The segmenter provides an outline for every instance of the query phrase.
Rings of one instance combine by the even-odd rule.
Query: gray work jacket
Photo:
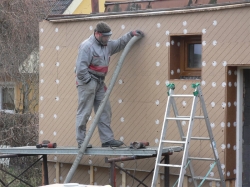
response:
[[[108,41],[107,46],[102,46],[96,39],[94,35],[92,35],[87,39],[80,44],[78,52],[78,56],[76,62],[76,84],[78,85],[82,85],[88,82],[91,78],[91,74],[96,75],[100,77],[105,77],[108,71],[108,67],[110,59],[110,56],[120,51],[125,48],[126,45],[132,37],[130,33],[128,33],[116,40],[112,40]]]

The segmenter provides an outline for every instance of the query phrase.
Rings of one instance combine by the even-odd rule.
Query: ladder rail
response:
[[[222,187],[226,187],[224,176],[222,170],[220,161],[214,138],[210,124],[210,119],[209,121],[208,114],[206,108],[205,103],[202,92],[200,86],[198,86],[198,91],[203,113],[204,115],[207,128],[210,139],[210,140],[212,147],[213,152],[215,159],[215,160],[218,170],[220,176],[221,182]]]
[[[194,187],[197,187],[198,186],[197,181],[193,179],[194,175],[195,177],[194,170],[192,164],[193,163],[189,163],[188,167],[192,177],[192,183],[193,181]],[[180,120],[176,121],[180,135],[180,137],[182,141],[186,141],[186,138],[182,138],[185,137],[184,134],[180,121],[178,121]],[[174,113],[175,116],[179,116],[175,101],[174,99],[172,102],[172,105]],[[193,97],[194,99],[194,96]]]
[[[162,154],[162,140],[165,139],[166,132],[168,123],[167,116],[169,115],[170,111],[171,104],[172,102],[171,103],[172,98],[170,97],[168,97],[167,104],[164,117],[163,125],[160,138],[159,145],[158,149],[157,154],[155,165],[155,169],[154,170],[152,182],[151,186],[154,187],[156,186],[158,176],[159,168],[160,165],[159,165]]]

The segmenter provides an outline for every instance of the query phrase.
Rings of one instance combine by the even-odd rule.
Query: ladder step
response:
[[[182,95],[174,94],[169,96],[176,97],[194,97],[194,95]]]
[[[203,177],[199,176],[194,176],[193,178],[197,180],[203,180],[205,178],[205,180],[206,180],[219,181],[217,182],[221,181],[221,179],[213,178],[207,178]]]
[[[210,138],[208,137],[191,137],[191,140],[210,140]],[[181,138],[186,139],[186,137],[184,136]]]
[[[162,142],[167,143],[181,144],[185,144],[187,142],[183,141],[178,141],[166,140],[162,140]]]
[[[204,116],[194,116],[194,119],[204,119]],[[179,118],[190,118],[190,116],[176,116]]]
[[[187,118],[173,117],[168,117],[165,119],[172,120],[178,120],[189,121],[190,119],[191,118]]]
[[[177,165],[169,164],[158,164],[158,166],[169,167],[181,167],[181,165]]]
[[[210,161],[215,161],[215,159],[213,158],[208,158],[194,157],[189,157],[187,158],[193,160],[197,160]]]

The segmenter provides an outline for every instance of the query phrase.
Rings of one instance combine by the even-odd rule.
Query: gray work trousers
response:
[[[96,112],[100,104],[100,103],[104,97],[106,89],[105,83],[102,81],[100,82],[93,79],[87,84],[77,86],[78,94],[78,106],[76,120],[76,139],[78,143],[82,143],[84,140],[86,132],[86,125],[88,121],[92,111],[93,106],[94,107],[95,114]],[[104,143],[114,139],[113,131],[112,130],[110,126],[111,122],[111,116],[112,116],[110,103],[109,100],[108,100],[100,117],[98,124],[98,130],[101,142]]]

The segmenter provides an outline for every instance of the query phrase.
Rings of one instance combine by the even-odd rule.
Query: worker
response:
[[[78,56],[76,62],[76,82],[78,93],[78,106],[76,120],[76,139],[78,143],[79,149],[84,140],[86,132],[86,126],[92,111],[93,106],[94,108],[95,114],[104,96],[107,88],[104,82],[106,75],[108,71],[108,67],[110,60],[110,56],[124,49],[126,45],[130,40],[134,36],[144,36],[143,32],[139,30],[130,31],[118,39],[116,40],[110,40],[112,33],[110,26],[104,22],[99,22],[94,30],[94,34],[80,44],[78,52]],[[108,100],[104,108],[99,120],[98,124],[98,130],[101,142],[102,142],[102,147],[118,147],[123,145],[123,141],[115,140],[113,132],[110,126],[111,124],[111,114],[112,116],[111,108],[109,100]],[[92,147],[90,144],[86,147]]]

